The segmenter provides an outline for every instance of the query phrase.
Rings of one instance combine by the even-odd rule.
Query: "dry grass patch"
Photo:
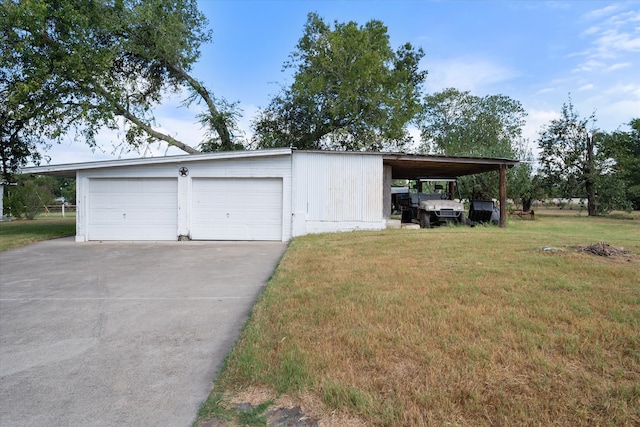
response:
[[[560,217],[526,221],[512,220],[507,230],[490,227],[400,230],[307,236],[294,240],[254,311],[215,388],[226,392],[228,402],[244,390],[258,388],[306,406],[328,425],[332,415],[340,414],[367,425],[637,425],[640,421],[640,274],[640,226],[634,221]],[[633,254],[627,259],[606,259],[570,249],[604,240]],[[538,250],[546,245],[566,249],[552,254]]]

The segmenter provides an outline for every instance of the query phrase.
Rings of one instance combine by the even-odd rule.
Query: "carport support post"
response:
[[[449,198],[450,200],[454,200],[455,198],[455,181],[450,181],[448,186]]]
[[[499,178],[499,195],[500,209],[500,213],[499,228],[506,228],[506,170],[507,166],[505,164],[500,165]]]
[[[392,205],[391,194],[392,172],[392,167],[384,164],[383,169],[383,219],[387,220],[391,218]]]

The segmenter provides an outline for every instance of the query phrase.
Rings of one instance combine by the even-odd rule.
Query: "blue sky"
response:
[[[426,51],[420,67],[428,71],[424,93],[433,93],[449,87],[467,90],[478,96],[501,94],[520,101],[528,113],[525,135],[534,147],[539,128],[557,116],[570,95],[577,110],[583,117],[595,112],[599,129],[612,131],[640,115],[640,1],[456,1],[389,0],[385,1],[343,0],[307,1],[234,0],[201,0],[198,5],[208,18],[213,34],[213,42],[203,46],[201,58],[192,73],[218,96],[238,102],[244,113],[239,124],[250,137],[250,123],[260,107],[266,106],[281,84],[291,83],[290,75],[282,72],[282,66],[300,38],[309,12],[317,12],[327,22],[354,21],[361,25],[374,18],[387,25],[392,47],[396,48],[407,42]],[[182,154],[178,150],[155,146],[143,153],[126,153],[112,147],[119,139],[118,132],[104,132],[99,139],[103,150],[93,151],[70,137],[50,150],[51,164],[151,155]],[[162,129],[191,145],[198,145],[202,132],[194,121],[194,112],[179,106],[179,99],[167,99],[155,114]]]

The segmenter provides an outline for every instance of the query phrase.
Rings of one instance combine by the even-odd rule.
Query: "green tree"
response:
[[[310,13],[304,28],[303,35],[284,67],[294,71],[293,82],[290,87],[283,87],[253,123],[255,134],[253,145],[259,148],[290,146],[309,149],[375,150],[401,148],[410,138],[406,126],[421,109],[419,99],[421,87],[426,77],[426,71],[419,71],[419,61],[425,55],[421,49],[415,49],[408,43],[394,51],[390,46],[387,28],[381,21],[372,20],[359,27],[355,22],[327,24],[316,13]]]
[[[218,99],[190,74],[193,65],[199,57],[201,44],[210,40],[206,17],[199,11],[195,0],[33,0],[29,1],[7,0],[0,3],[0,71],[2,79],[0,90],[3,116],[11,114],[8,130],[3,128],[2,144],[4,149],[6,134],[12,135],[13,152],[7,155],[7,168],[34,153],[38,143],[33,134],[55,139],[72,132],[93,147],[96,134],[103,128],[117,129],[124,121],[126,128],[125,141],[133,149],[152,142],[161,141],[189,153],[197,153],[197,149],[157,130],[153,111],[166,95],[172,93],[190,93],[184,103],[203,102],[203,112],[198,118],[210,133],[200,148],[212,150],[226,150],[238,148],[233,138],[237,112],[234,105]]]
[[[22,175],[14,175],[16,185],[5,188],[5,198],[4,209],[15,218],[33,220],[38,213],[44,212],[46,206],[52,202],[54,198],[54,187],[56,183],[55,179],[51,177]]]
[[[453,156],[514,157],[522,134],[522,128],[525,123],[526,112],[519,102],[503,95],[490,95],[482,97],[471,95],[469,91],[462,92],[453,87],[424,97],[424,110],[420,122],[423,144],[420,151]]]
[[[10,70],[4,67],[0,67],[0,170],[1,174],[0,179],[6,182],[13,182],[12,174],[19,170],[19,168],[29,162],[37,164],[44,158],[37,148],[42,147],[46,149],[51,145],[46,141],[61,137],[60,125],[64,120],[60,112],[47,108],[47,104],[57,102],[53,93],[44,89],[27,93],[21,83],[11,75]],[[15,94],[22,91],[27,98],[22,97],[22,102],[18,102]],[[54,126],[45,125],[47,122],[57,124]],[[0,62],[4,61],[0,57]]]
[[[602,150],[603,156],[611,161],[610,170],[610,175],[616,176],[620,180],[613,180],[609,190],[612,194],[617,195],[615,199],[627,201],[633,209],[640,210],[640,118],[635,118],[629,122],[630,130],[625,132],[620,130],[604,135]],[[624,207],[624,203],[619,202],[612,205],[616,207]],[[606,191],[601,191],[600,194],[606,197],[611,193]]]
[[[33,134],[29,126],[29,120],[22,119],[20,116],[21,112],[12,110],[7,102],[0,101],[0,174],[0,182],[12,182],[12,175],[22,166],[31,161],[37,164],[42,157],[37,148],[41,142],[40,138]],[[0,79],[3,79],[2,73],[0,70]],[[3,92],[1,99],[6,99]],[[1,87],[0,91],[5,91]]]
[[[63,197],[68,204],[75,205],[76,203],[76,180],[72,178],[56,178],[56,184],[54,190],[54,195],[57,197]]]
[[[525,123],[526,112],[519,102],[503,95],[491,95],[480,97],[473,95],[469,91],[462,92],[453,87],[424,97],[424,109],[419,121],[419,125],[423,142],[418,151],[425,153],[456,156],[515,158],[523,159],[526,155],[526,143],[522,139],[522,128]],[[486,173],[484,174],[459,178],[459,184],[463,197],[474,199],[494,198],[498,196],[498,173]],[[531,175],[530,163],[524,163],[508,171],[508,183],[509,197],[520,198],[530,183]]]
[[[529,141],[521,139],[519,144],[515,148],[516,157],[521,163],[507,171],[507,178],[508,182],[507,189],[507,197],[521,204],[524,211],[530,211],[533,201],[543,199],[545,195],[541,184],[540,177],[535,172],[533,165],[535,158],[529,146]]]
[[[562,106],[561,117],[553,120],[547,125],[543,129],[538,140],[538,145],[540,149],[540,172],[547,188],[558,191],[559,195],[566,198],[578,197],[587,199],[587,208],[589,217],[598,215],[597,185],[604,165],[600,150],[603,135],[595,127],[595,115],[585,118],[580,117],[570,100]]]

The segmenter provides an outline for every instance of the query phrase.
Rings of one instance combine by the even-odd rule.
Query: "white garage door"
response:
[[[192,185],[191,237],[195,240],[282,240],[282,179],[206,178],[193,178]]]
[[[178,201],[177,192],[177,179],[146,179],[90,179],[89,184],[88,219],[88,240],[177,240]]]

